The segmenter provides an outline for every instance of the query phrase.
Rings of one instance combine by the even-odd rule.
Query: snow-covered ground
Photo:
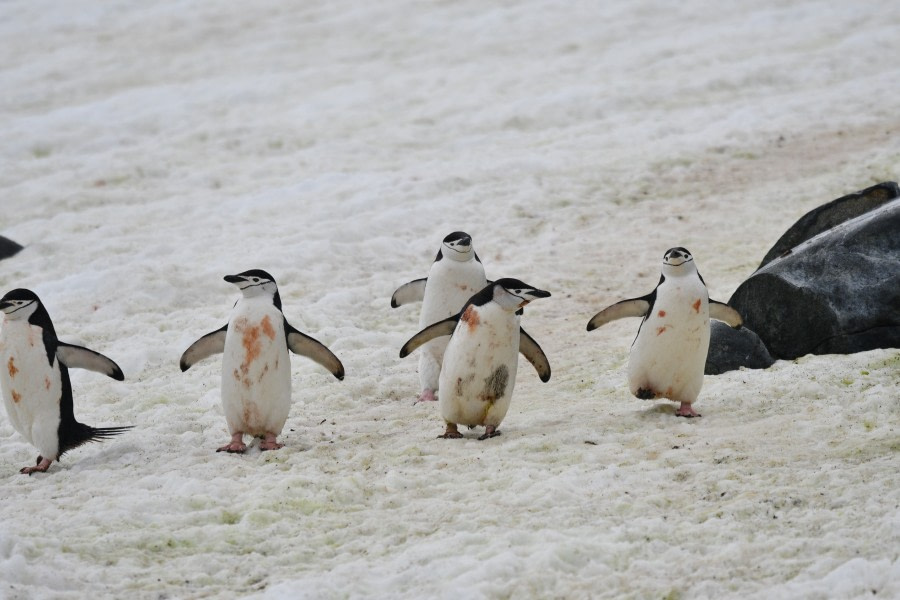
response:
[[[900,350],[814,357],[706,379],[695,420],[675,419],[672,404],[639,401],[629,395],[623,370],[638,321],[621,321],[587,334],[585,322],[606,304],[652,290],[665,249],[681,244],[692,250],[713,297],[725,301],[784,230],[806,211],[833,198],[900,175],[900,12],[895,1],[623,2],[333,1],[184,2],[6,0],[0,7],[0,233],[28,247],[0,265],[0,292],[26,286],[40,294],[62,339],[106,353],[125,369],[123,384],[87,371],[72,371],[77,417],[92,426],[136,425],[128,435],[73,451],[46,474],[18,475],[37,453],[0,417],[0,598],[190,598],[250,596],[265,598],[900,598]],[[457,228],[471,232],[489,278],[518,277],[554,295],[529,307],[523,323],[552,361],[553,377],[546,385],[523,363],[501,438],[438,441],[443,425],[435,405],[411,405],[418,391],[415,356],[398,359],[399,346],[417,330],[418,307],[388,307],[395,286],[425,274],[442,237]],[[219,357],[180,373],[177,358],[195,338],[224,324],[237,295],[223,275],[259,267],[276,275],[289,321],[330,346],[347,366],[343,383],[301,356],[293,359],[294,402],[280,451],[233,456],[213,452],[229,438],[219,403]]]

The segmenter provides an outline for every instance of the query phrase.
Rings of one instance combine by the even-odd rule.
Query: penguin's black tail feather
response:
[[[74,422],[66,425],[67,426],[60,425],[59,434],[60,443],[59,458],[67,451],[78,447],[89,442],[100,442],[131,430],[135,426],[127,426],[96,428],[78,422]]]

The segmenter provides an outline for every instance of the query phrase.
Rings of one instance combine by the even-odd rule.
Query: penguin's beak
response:
[[[534,289],[536,290],[530,290],[524,294],[523,302],[519,304],[519,308],[523,308],[527,305],[532,301],[536,299],[550,297],[551,293],[541,290]]]
[[[0,300],[0,311],[4,311],[8,308],[14,306],[11,302],[3,300]]]
[[[225,281],[234,284],[240,283],[246,281],[244,277],[237,275],[226,275],[224,278]]]

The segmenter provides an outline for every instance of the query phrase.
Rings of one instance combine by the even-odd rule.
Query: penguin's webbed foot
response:
[[[447,423],[445,432],[442,435],[436,436],[440,439],[458,439],[464,436],[459,432],[456,424],[451,423]]]
[[[240,453],[244,453],[247,447],[243,442],[243,432],[238,432],[233,434],[230,443],[217,449],[216,452]]]
[[[41,456],[38,456],[35,467],[25,467],[20,469],[20,473],[30,475],[35,472],[46,472],[49,468],[52,462],[50,459],[46,459]]]
[[[261,451],[276,450],[282,448],[284,445],[278,442],[276,434],[267,433],[263,441],[261,441],[259,446]]]
[[[694,411],[689,403],[682,402],[679,408],[675,412],[675,417],[696,418],[702,417],[702,415]]]
[[[242,442],[238,443],[232,442],[224,446],[217,448],[216,452],[239,453],[244,453],[246,450],[246,445]]]
[[[414,403],[415,405],[421,402],[433,402],[437,400],[433,390],[429,388],[425,388],[422,392],[418,398]]]
[[[487,426],[484,434],[477,439],[481,441],[491,438],[502,435],[502,432],[498,430],[493,426]]]

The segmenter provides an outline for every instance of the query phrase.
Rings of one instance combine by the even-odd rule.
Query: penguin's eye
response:
[[[522,290],[518,289],[516,290],[515,291],[516,294],[521,294]]]
[[[253,281],[254,283],[258,283],[259,281],[259,279],[255,277],[254,276]]]

